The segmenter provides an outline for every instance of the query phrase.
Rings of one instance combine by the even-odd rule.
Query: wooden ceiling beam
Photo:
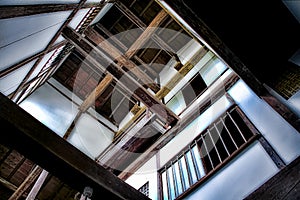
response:
[[[127,51],[128,48],[119,40],[115,37],[114,36],[113,34],[102,25],[98,23],[95,26],[101,30],[104,34],[108,36],[110,40],[111,40],[119,46],[122,50]],[[159,74],[155,71],[147,64],[136,55],[134,55],[133,58],[138,61],[141,65],[155,77],[159,76],[157,75]]]
[[[0,19],[4,19],[17,17],[33,15],[45,13],[57,12],[62,11],[67,11],[72,10],[77,8],[78,4],[40,4],[38,5],[25,5],[1,6],[0,9]],[[91,8],[100,5],[97,3],[86,3],[88,4],[84,4],[81,8]]]
[[[125,56],[127,56],[129,58],[133,57],[133,55],[135,55],[137,51],[141,49],[145,43],[149,40],[154,33],[162,22],[168,17],[168,14],[163,10],[161,10],[151,22],[149,25],[130,47],[125,54]]]
[[[130,20],[135,24],[141,29],[144,31],[146,29],[147,25],[141,20],[128,8],[123,4],[122,5],[121,1],[117,1],[115,4],[118,9]],[[151,35],[151,40],[152,38],[154,42],[163,49],[172,57],[176,52],[163,40],[156,34],[155,33]]]
[[[159,100],[155,97],[140,84],[116,64],[107,56],[97,48],[96,48],[85,38],[69,27],[66,27],[62,33],[64,37],[68,39],[70,43],[74,45],[76,49],[92,63],[98,68],[104,72],[107,71],[112,74],[118,83],[118,84],[122,85],[125,90],[129,94],[133,96],[140,101],[148,108],[153,112],[158,115],[161,120],[168,125],[172,126],[176,124],[178,120],[178,116],[175,114],[168,108]],[[107,62],[108,67],[104,67],[99,63],[104,63],[102,62]]]
[[[90,106],[94,104],[96,99],[100,96],[111,83],[113,80],[113,76],[109,74],[107,74],[101,81],[97,86],[91,93],[84,101],[80,106],[79,109],[81,112],[85,112]]]
[[[40,166],[51,174],[55,176],[76,190],[81,191],[87,186],[92,187],[94,192],[93,193],[92,199],[100,199],[104,196],[112,200],[128,199],[135,200],[149,200],[149,198],[129,185],[95,162],[82,152],[59,136],[54,132],[12,101],[2,94],[0,94],[0,124],[2,128],[9,131],[9,133],[0,134],[0,139],[1,143],[10,148],[16,149],[20,153]]]
[[[75,126],[76,123],[79,119],[82,114],[82,113],[86,112],[87,109],[94,104],[96,99],[100,96],[111,83],[113,80],[113,76],[109,74],[107,74],[96,87],[90,94],[82,103],[79,107],[79,111],[66,131],[63,137],[65,139],[67,139],[70,135]]]
[[[88,27],[84,34],[92,41],[100,48],[110,55],[113,59],[117,61],[121,68],[123,66],[129,70],[139,79],[156,93],[160,89],[158,85],[146,74],[133,62],[130,60],[130,57],[126,57],[126,52],[125,55],[112,45],[109,40],[107,40],[91,27]]]

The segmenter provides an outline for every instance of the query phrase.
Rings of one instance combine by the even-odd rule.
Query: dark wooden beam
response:
[[[128,94],[132,95],[140,101],[153,112],[159,116],[163,122],[171,126],[175,125],[178,120],[178,116],[176,115],[159,100],[151,94],[142,86],[134,79],[110,59],[102,52],[98,49],[93,46],[89,41],[69,27],[66,27],[63,32],[63,36],[69,40],[82,55],[101,70],[103,71],[107,71],[113,75],[118,82],[118,84],[122,84],[123,88],[127,90]],[[102,62],[106,62],[108,67],[104,67],[99,63],[104,63]]]
[[[98,22],[95,26],[101,30],[105,35],[109,37],[110,41],[111,40],[119,46],[122,50],[127,51],[128,48],[118,39],[108,30],[102,25],[99,23]],[[133,58],[139,62],[143,67],[147,69],[147,71],[151,73],[154,77],[157,77],[158,75],[158,73],[154,70],[146,63],[136,55],[134,55]]]
[[[245,198],[243,199],[248,200],[273,199],[278,199],[276,200],[283,199],[299,199],[300,197],[299,189],[300,187],[300,157],[298,157],[292,162],[281,170],[271,178],[265,183],[258,188]]]
[[[59,178],[71,187],[79,191],[83,191],[86,186],[92,187],[94,191],[93,194],[92,199],[101,199],[105,196],[109,199],[114,199],[149,200],[149,198],[115,176],[79,150],[59,136],[20,107],[2,94],[0,94],[0,123],[3,130],[9,130],[9,132],[3,132],[0,136],[0,142],[6,146],[15,149],[53,175]]]
[[[17,17],[32,15],[55,12],[72,10],[77,8],[78,4],[42,4],[38,5],[25,5],[1,6],[0,9],[0,19],[12,18]],[[100,5],[97,3],[89,3],[83,5],[82,8],[90,8]]]
[[[158,85],[145,73],[133,62],[130,59],[130,57],[126,57],[126,52],[125,55],[114,46],[111,44],[109,40],[107,40],[91,27],[88,27],[86,31],[85,32],[86,37],[93,41],[97,46],[98,47],[102,49],[110,55],[113,59],[117,61],[121,68],[123,66],[129,70],[146,85],[150,88],[155,92],[156,92],[160,89]]]
[[[146,29],[147,25],[138,17],[128,8],[120,1],[117,1],[115,4],[116,6],[124,15],[141,29],[144,30]],[[151,37],[155,43],[163,49],[172,57],[175,53],[175,51],[163,40],[156,34],[154,33]]]

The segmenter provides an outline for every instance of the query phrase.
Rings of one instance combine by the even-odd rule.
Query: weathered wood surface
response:
[[[274,176],[261,186],[248,196],[244,199],[247,200],[259,200],[263,199],[282,200],[289,200],[300,199],[300,157],[298,157],[298,158],[284,168],[280,171]]]

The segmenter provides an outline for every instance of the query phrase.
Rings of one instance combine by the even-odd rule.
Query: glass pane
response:
[[[112,141],[114,136],[113,132],[109,130],[88,114],[82,114],[80,118],[77,122],[75,127],[71,133],[70,137],[69,137],[68,141],[91,158],[96,158],[101,152],[105,150],[105,149]]]
[[[30,70],[31,68],[34,64],[36,60],[35,60],[31,62],[14,71],[7,75],[1,78],[0,79],[0,92],[4,94],[4,95],[8,95],[15,91],[24,78]]]
[[[195,161],[197,166],[197,170],[199,171],[200,177],[203,177],[205,174],[205,172],[202,162],[199,152],[197,145],[196,147],[195,145],[192,149],[193,152],[195,157]]]
[[[69,10],[64,12],[59,12],[36,15],[23,17],[19,17],[11,19],[4,19],[0,20],[0,36],[1,40],[0,51],[0,69],[4,69],[16,63],[45,49],[45,48],[67,18],[70,14]]]
[[[71,102],[48,84],[46,84],[39,88],[32,94],[21,103],[20,106],[21,107],[28,112],[45,125],[47,126],[55,132],[62,137],[68,128],[75,116],[78,111],[78,107]]]
[[[186,106],[185,101],[183,97],[181,90],[180,92],[179,92],[166,104],[168,108],[170,108],[174,113],[178,115]]]
[[[164,200],[168,200],[168,193],[167,182],[166,171],[161,174],[162,180],[163,194],[163,198]]]
[[[195,168],[192,160],[191,152],[187,152],[186,154],[186,158],[189,168],[189,169],[191,173],[192,183],[194,183],[198,180],[197,179]]]
[[[175,188],[173,176],[172,169],[170,166],[167,171],[168,178],[169,184],[168,186],[170,194],[170,199],[175,199]]]
[[[200,73],[203,79],[207,85],[210,85],[213,81],[217,79],[218,76],[224,72],[227,68],[227,66],[222,62],[218,59],[215,59],[211,64],[204,68],[200,70]]]
[[[174,162],[174,168],[176,177],[176,181],[177,187],[178,195],[182,193],[183,191],[183,187],[182,183],[183,184],[181,180],[181,177],[178,163],[177,161],[175,164]]]
[[[179,161],[181,165],[182,168],[181,172],[182,171],[183,178],[184,182],[183,183],[185,190],[190,186],[189,181],[187,168],[184,157],[181,157]]]

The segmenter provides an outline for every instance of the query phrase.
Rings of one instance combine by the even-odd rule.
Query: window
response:
[[[149,197],[149,181],[147,182],[142,186],[137,190]]]
[[[166,105],[175,113],[180,115],[183,111],[186,108],[195,100],[209,87],[220,77],[223,75],[228,68],[221,60],[215,56],[208,60],[199,70],[195,65],[195,69],[196,70],[191,70],[191,74],[185,76],[183,81],[187,81],[181,89],[176,90],[174,95],[168,101]],[[193,76],[190,75],[193,74]],[[184,79],[189,79],[187,80]]]
[[[160,172],[160,176],[163,188],[162,193],[162,199],[167,200],[174,199],[191,187],[195,184],[201,182],[203,178],[209,176],[222,166],[240,150],[254,139],[257,134],[256,130],[238,107],[234,106],[228,110],[216,121],[209,126],[205,131],[201,132],[197,138],[191,143],[179,154],[166,165],[163,168]]]

